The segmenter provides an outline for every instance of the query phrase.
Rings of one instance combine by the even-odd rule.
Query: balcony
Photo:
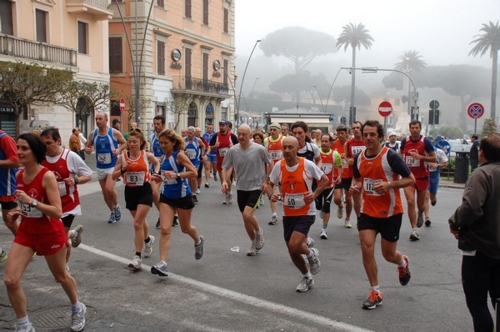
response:
[[[230,98],[231,96],[228,85],[220,82],[213,81],[190,77],[181,76],[173,77],[173,82],[172,93],[188,93],[195,94],[224,99]]]
[[[112,19],[113,15],[113,11],[108,10],[109,0],[66,0],[66,7],[68,13],[89,13],[93,15],[95,19],[99,21]]]
[[[68,66],[77,66],[77,51],[72,49],[55,46],[30,40],[15,37],[8,35],[0,34],[0,54],[20,58],[19,60],[30,59],[50,63],[60,64]]]

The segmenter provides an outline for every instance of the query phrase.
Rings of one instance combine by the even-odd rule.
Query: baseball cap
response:
[[[121,123],[119,119],[114,119],[112,122],[113,125],[116,125],[117,123]]]
[[[228,121],[227,121],[224,119],[222,119],[219,123],[219,125],[228,125]]]
[[[281,127],[279,123],[272,123],[270,126],[270,128],[275,128],[280,129]]]
[[[392,136],[397,136],[396,132],[392,131],[389,133],[389,137]]]

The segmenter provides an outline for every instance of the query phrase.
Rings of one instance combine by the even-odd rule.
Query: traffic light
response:
[[[419,120],[419,107],[416,107],[412,106],[411,109],[411,120]]]
[[[429,110],[429,119],[428,123],[431,125],[438,125],[439,123],[439,117],[440,111],[438,110]]]

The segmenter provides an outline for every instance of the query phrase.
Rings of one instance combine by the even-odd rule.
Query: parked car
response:
[[[450,159],[455,159],[456,155],[456,152],[469,152],[471,147],[471,145],[469,144],[465,144],[464,145],[463,140],[449,140],[448,142],[450,145]]]

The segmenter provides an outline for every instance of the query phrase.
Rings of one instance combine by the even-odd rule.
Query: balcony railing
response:
[[[23,39],[8,35],[0,34],[0,53],[6,55],[18,58],[29,59],[72,66],[77,66],[77,51],[72,49],[55,46],[34,41]]]
[[[71,13],[90,13],[98,20],[107,20],[112,18],[113,12],[107,9],[111,1],[107,0],[66,0],[67,11]]]
[[[211,94],[215,94],[220,95],[225,97],[230,96],[230,93],[228,84],[207,80],[200,79],[191,77],[179,76],[173,78],[173,90],[181,90],[203,92]]]

